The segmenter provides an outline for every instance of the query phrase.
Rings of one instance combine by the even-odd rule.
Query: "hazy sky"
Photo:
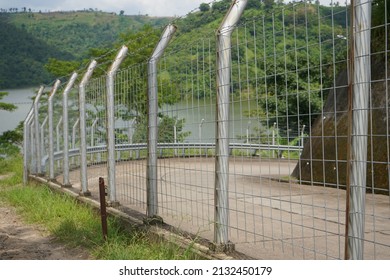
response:
[[[127,15],[147,14],[151,16],[182,16],[199,7],[200,3],[209,3],[213,0],[0,0],[0,8],[6,9],[13,8],[18,8],[20,11],[23,7],[30,8],[36,12],[40,10],[43,12],[51,11],[80,10],[92,8],[108,12],[114,12],[118,13],[123,9]],[[323,4],[328,4],[333,0],[319,0]],[[344,2],[344,0],[339,0],[340,2]]]

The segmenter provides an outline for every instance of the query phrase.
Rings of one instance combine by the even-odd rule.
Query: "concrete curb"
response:
[[[191,251],[203,258],[211,260],[233,260],[233,257],[223,253],[212,251],[206,246],[196,242],[196,238],[194,239],[187,238],[179,234],[175,233],[157,225],[149,225],[148,228],[151,233],[163,238],[167,242],[173,242],[184,249],[191,248]],[[53,182],[41,177],[33,175],[29,175],[29,178],[37,182],[47,185],[53,190],[57,192],[66,194],[79,201],[90,206],[96,210],[100,210],[100,203],[91,198],[78,194],[71,190],[72,189],[62,187],[60,183]],[[108,214],[119,219],[127,225],[132,226],[145,227],[143,220],[138,219],[118,209],[108,206],[107,209]],[[251,259],[248,257],[244,256],[244,260],[246,258]]]

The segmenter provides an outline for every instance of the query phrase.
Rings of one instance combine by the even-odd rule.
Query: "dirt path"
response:
[[[89,259],[88,255],[85,251],[78,249],[70,249],[55,241],[53,237],[48,236],[44,231],[35,226],[30,225],[26,225],[16,213],[14,209],[5,207],[0,204],[0,260],[78,260]]]
[[[79,260],[90,259],[88,253],[79,249],[70,249],[61,244],[42,230],[33,225],[27,225],[16,212],[15,209],[7,207],[0,202],[0,260]],[[0,180],[4,178],[4,176],[0,176]]]

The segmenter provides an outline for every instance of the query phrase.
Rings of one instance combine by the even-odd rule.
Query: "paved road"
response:
[[[235,244],[237,250],[257,259],[344,259],[345,195],[344,190],[322,186],[307,185],[289,181],[289,176],[296,165],[296,161],[280,160],[262,160],[258,158],[231,158],[230,163],[229,188],[229,223],[230,241]],[[165,222],[213,241],[214,199],[214,158],[176,158],[176,159],[159,159],[158,182],[159,215],[163,217]],[[390,259],[390,205],[388,196],[368,194],[366,200],[365,259]],[[122,205],[146,214],[146,199],[145,186],[146,162],[142,160],[118,163],[116,170],[117,198]],[[98,176],[106,177],[106,169],[101,165],[89,168],[89,188],[93,194],[97,194]],[[73,171],[70,176],[75,188],[79,188],[78,181],[78,171]]]

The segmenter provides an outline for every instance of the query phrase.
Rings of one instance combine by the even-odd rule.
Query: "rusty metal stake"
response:
[[[106,195],[104,179],[101,177],[99,177],[99,185],[100,205],[100,210],[102,227],[103,237],[106,242],[107,239],[107,218],[106,205],[106,201],[105,197]]]

